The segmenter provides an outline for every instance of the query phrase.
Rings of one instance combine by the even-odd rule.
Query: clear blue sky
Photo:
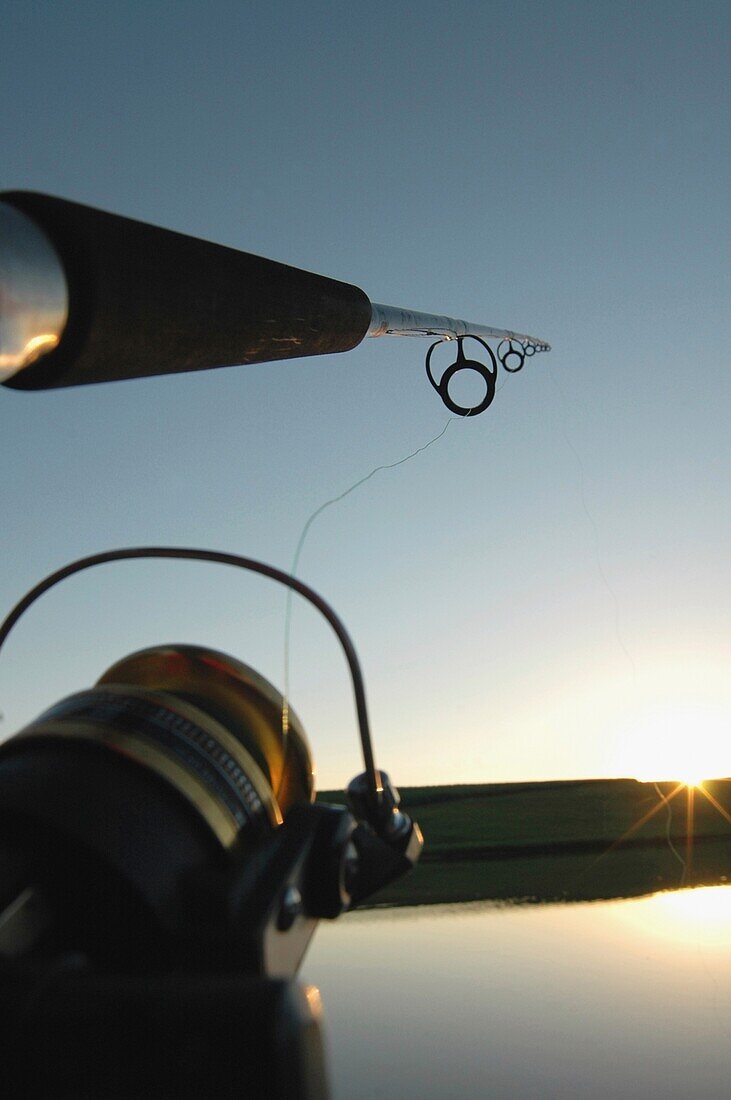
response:
[[[301,575],[331,600],[349,626],[364,663],[379,761],[402,783],[653,773],[664,778],[689,765],[731,774],[729,419],[729,6],[726,2],[369,4],[202,2],[42,3],[2,3],[3,41],[0,186],[47,191],[355,282],[373,299],[538,333],[555,348],[510,378],[485,416],[452,424],[441,440],[410,463],[375,478],[315,523],[301,558]],[[286,568],[310,511],[377,465],[395,461],[441,431],[447,415],[424,377],[421,342],[379,340],[342,355],[37,395],[0,391],[2,558],[0,604],[4,611],[40,576],[79,554],[140,542],[207,546],[258,556]],[[209,566],[125,564],[73,579],[30,613],[0,658],[0,702],[6,734],[58,696],[92,682],[106,666],[130,649],[171,639],[216,645],[282,682],[283,596],[273,586]],[[314,614],[298,606],[293,633],[292,702],[310,732],[323,786],[343,784],[359,766],[349,686],[336,645]]]

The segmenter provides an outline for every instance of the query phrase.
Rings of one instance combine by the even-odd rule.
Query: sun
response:
[[[681,782],[690,788],[701,787],[704,780],[731,776],[731,719],[726,709],[695,701],[657,704],[645,708],[635,716],[631,730],[625,730],[622,740],[623,773],[632,775],[640,781],[668,781]]]
[[[686,788],[697,789],[702,789],[703,787],[704,777],[702,777],[696,773],[687,773],[684,775],[680,775],[676,777],[679,782],[683,783]]]

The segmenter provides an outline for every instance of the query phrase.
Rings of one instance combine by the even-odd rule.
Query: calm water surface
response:
[[[606,1097],[721,1098],[731,1095],[731,887],[716,887],[617,902],[497,908],[483,903],[355,913],[331,925],[322,922],[307,957],[303,978],[319,986],[324,1002],[331,1078],[335,1100],[369,1098]]]

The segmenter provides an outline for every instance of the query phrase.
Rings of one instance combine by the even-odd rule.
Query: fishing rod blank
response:
[[[0,194],[0,382],[7,387],[24,390],[47,389],[349,351],[371,336],[421,336],[460,342],[467,337],[507,342],[520,355],[549,349],[545,340],[448,317],[373,303],[361,288],[298,268],[44,194],[18,191]]]

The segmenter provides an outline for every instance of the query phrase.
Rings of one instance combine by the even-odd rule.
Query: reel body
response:
[[[5,839],[48,907],[50,935],[41,935],[33,953],[62,949],[85,953],[97,964],[120,967],[195,965],[290,977],[297,969],[318,919],[335,917],[411,865],[416,829],[397,809],[398,794],[384,799],[378,835],[344,806],[314,804],[314,768],[307,738],[296,714],[290,709],[287,735],[282,733],[282,696],[256,671],[224,654],[195,646],[155,646],[118,661],[91,689],[73,694],[54,705],[0,747],[0,819]],[[355,782],[352,803],[360,815],[368,814],[367,784]],[[12,943],[7,927],[3,942]],[[22,928],[22,909],[15,921]]]
[[[307,736],[292,708],[284,734],[281,694],[253,669],[219,651],[187,645],[163,645],[118,660],[93,686],[60,700],[0,747],[0,1018],[5,1082],[38,1095],[137,1095],[164,1076],[171,1089],[156,1088],[156,1095],[326,1097],[317,993],[292,982],[319,920],[335,918],[414,866],[423,845],[418,826],[398,810],[399,794],[373,762],[359,666],[345,629],[326,603],[312,594],[343,643],[353,676],[366,768],[348,787],[347,806],[314,802],[314,767]],[[71,564],[32,590],[0,626],[0,647],[20,615],[47,587],[86,566],[125,557],[186,557],[220,560],[274,576],[307,595],[308,587],[266,565],[208,551],[157,548],[114,552]],[[220,1019],[229,1009],[248,1033],[232,1053],[221,1052],[220,1036],[232,1034],[233,1021]],[[191,1066],[162,1067],[172,1051],[198,1050],[202,1041],[207,1052]],[[132,1048],[119,1031],[120,1020],[132,1035],[142,1018],[142,1031]],[[85,1056],[90,1042],[102,1053],[95,1069]]]

